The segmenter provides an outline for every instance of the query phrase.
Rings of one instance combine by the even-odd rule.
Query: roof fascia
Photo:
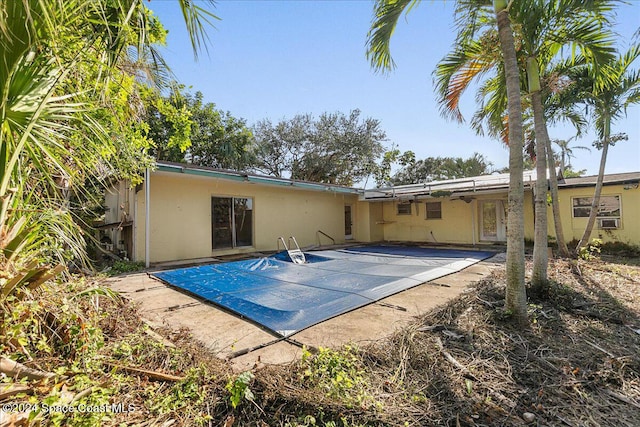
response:
[[[158,163],[156,170],[162,172],[181,173],[183,174],[230,180],[240,182],[248,182],[252,183],[304,189],[316,191],[324,191],[345,194],[360,194],[360,190],[352,188],[339,186],[328,185],[320,183],[315,183],[296,181],[278,178],[256,176],[239,173],[234,173],[188,167]]]

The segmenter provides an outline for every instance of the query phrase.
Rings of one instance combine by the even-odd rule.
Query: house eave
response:
[[[317,183],[265,176],[255,175],[247,173],[213,169],[190,165],[158,162],[156,166],[156,171],[161,172],[177,173],[189,175],[228,180],[239,182],[244,182],[267,185],[302,189],[306,190],[358,195],[362,193],[362,190],[354,188],[330,184]]]

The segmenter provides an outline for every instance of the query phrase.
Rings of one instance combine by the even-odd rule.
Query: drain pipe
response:
[[[476,222],[475,215],[475,201],[472,201],[472,203],[470,203],[471,210],[472,226],[472,244],[475,248],[476,244],[476,231],[475,224],[476,226],[475,220]]]
[[[145,170],[145,267],[148,268],[150,267],[150,171],[148,167]]]

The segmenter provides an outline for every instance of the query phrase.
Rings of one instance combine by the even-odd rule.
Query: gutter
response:
[[[630,179],[615,181],[608,181],[603,182],[603,186],[624,185],[631,185],[631,186],[640,184],[640,179],[634,178],[636,179]],[[576,188],[589,187],[593,187],[597,184],[594,182],[589,183],[582,183],[570,184],[572,183],[566,184],[558,183],[558,188]]]
[[[188,175],[200,176],[214,178],[230,180],[240,182],[247,182],[259,184],[298,188],[319,191],[325,191],[344,194],[361,194],[363,190],[346,187],[341,186],[290,180],[286,179],[263,176],[250,175],[248,174],[220,171],[165,164],[157,164],[157,171],[162,172],[180,173]]]

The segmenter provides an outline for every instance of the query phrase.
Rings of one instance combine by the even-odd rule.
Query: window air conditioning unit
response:
[[[620,227],[619,222],[620,220],[617,218],[601,218],[603,219],[599,219],[599,228],[602,229],[617,229]]]

